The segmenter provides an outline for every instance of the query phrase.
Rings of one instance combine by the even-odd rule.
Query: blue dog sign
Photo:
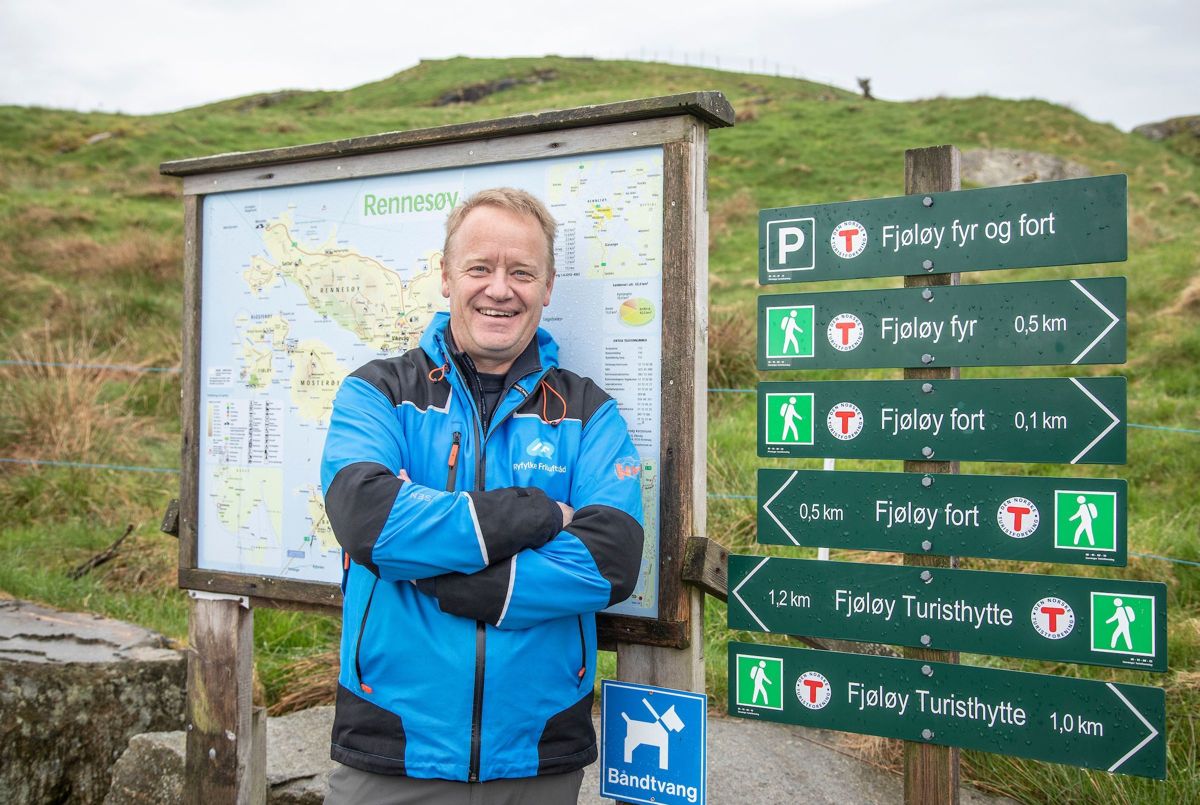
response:
[[[602,797],[649,805],[694,805],[706,803],[706,733],[707,699],[705,695],[605,679],[601,687],[600,792]]]

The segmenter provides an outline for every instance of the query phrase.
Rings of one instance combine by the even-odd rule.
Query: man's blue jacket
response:
[[[345,554],[341,667],[332,745],[333,760],[370,772],[471,781],[567,772],[590,764],[597,756],[591,716],[596,644],[595,613],[630,596],[638,573],[643,539],[640,462],[614,401],[591,381],[557,367],[557,345],[542,329],[506,375],[506,388],[484,433],[471,374],[446,346],[447,314],[439,313],[423,336],[420,347],[395,358],[373,361],[348,376],[336,396],[321,468],[327,515]],[[574,519],[564,530],[558,500],[575,508]]]

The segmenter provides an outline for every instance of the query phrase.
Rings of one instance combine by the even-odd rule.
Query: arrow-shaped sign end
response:
[[[793,471],[789,477],[762,507],[765,512],[769,515],[783,532],[797,547],[801,545],[791,532],[769,507],[783,491],[787,488],[799,472]]]
[[[1107,682],[1107,686],[1149,730],[1149,734],[1119,759],[1108,769],[1110,773],[1114,772],[1129,759],[1135,755],[1144,747],[1158,736],[1159,732],[1129,701],[1113,683]]]
[[[1094,395],[1077,379],[1072,377],[1068,379],[1096,405],[1109,416],[1111,421],[1105,429],[1099,434],[1071,460],[1070,464],[1076,464],[1097,444],[1120,423],[1120,419],[1102,402]]]
[[[1119,323],[1120,319],[1107,307],[1092,294],[1077,280],[1071,280],[1071,284],[1108,316],[1110,320],[1108,324],[1096,338],[1090,343],[1071,361],[1072,365],[1077,364]]]
[[[750,579],[755,574],[770,561],[770,557],[765,557],[759,564],[755,566],[747,576],[731,591],[731,596],[737,600],[746,611],[759,625],[764,632],[768,633],[772,632],[753,611],[740,595],[740,590]]]

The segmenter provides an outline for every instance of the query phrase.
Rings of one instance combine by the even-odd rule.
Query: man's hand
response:
[[[570,506],[560,501],[557,501],[558,505],[562,511],[563,519],[563,529],[565,529],[572,521],[574,513],[574,509]]]
[[[411,480],[407,473],[405,469],[401,468],[398,473],[397,477],[401,480],[405,482],[411,482]]]

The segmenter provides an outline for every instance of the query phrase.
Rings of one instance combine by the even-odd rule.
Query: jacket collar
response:
[[[506,375],[506,387],[533,373],[556,367],[558,363],[558,346],[551,335],[543,328],[539,327],[528,345],[515,361]],[[449,312],[436,312],[419,345],[437,365],[443,366],[449,363],[452,355],[456,357],[462,353],[455,348],[449,327]]]

